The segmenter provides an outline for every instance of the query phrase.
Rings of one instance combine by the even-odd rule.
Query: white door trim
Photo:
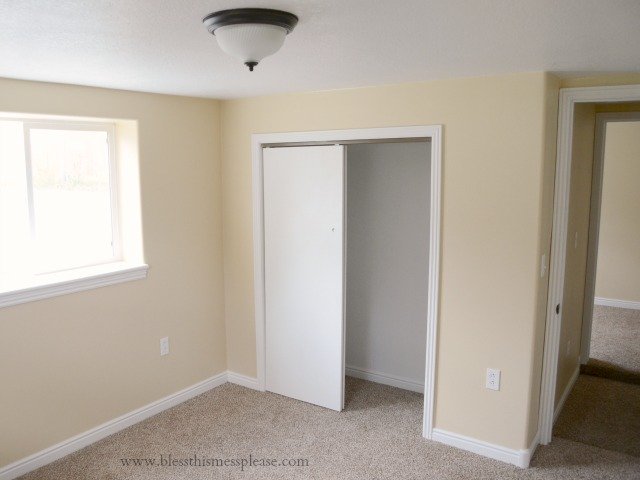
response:
[[[609,304],[601,299],[595,299],[595,293],[597,262],[597,256],[599,244],[599,228],[600,224],[604,165],[604,150],[606,138],[606,125],[611,122],[640,121],[640,112],[613,112],[596,114],[596,120],[594,150],[594,158],[592,182],[590,214],[584,300],[583,307],[583,316],[580,360],[581,364],[586,364],[590,356],[590,345],[594,304]]]
[[[542,444],[548,444],[551,440],[552,434],[556,384],[562,313],[556,314],[556,305],[561,304],[564,284],[569,201],[574,109],[576,104],[593,102],[598,103],[640,100],[640,85],[626,85],[622,86],[570,88],[560,90],[559,99],[559,109],[553,226],[550,277],[547,310],[542,380],[541,386],[539,424],[540,440]]]
[[[440,267],[441,170],[442,125],[379,128],[279,133],[253,134],[251,140],[252,145],[253,183],[254,283],[256,350],[258,382],[261,390],[265,390],[265,322],[264,235],[263,180],[263,162],[262,153],[265,146],[283,145],[361,142],[406,139],[416,139],[431,140],[431,177],[429,271],[426,353],[425,387],[423,425],[423,437],[432,439],[434,405],[436,360],[436,341],[439,297]]]

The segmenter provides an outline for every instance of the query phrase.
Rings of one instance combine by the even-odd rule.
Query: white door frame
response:
[[[253,180],[254,284],[256,348],[258,383],[260,390],[265,390],[265,372],[266,368],[265,347],[265,293],[264,262],[264,220],[263,197],[263,147],[272,146],[347,143],[363,143],[371,141],[418,140],[430,140],[431,147],[430,196],[430,235],[428,278],[428,301],[423,428],[423,436],[431,440],[433,425],[436,361],[436,341],[439,295],[440,267],[441,170],[442,134],[442,125],[430,126],[417,126],[281,133],[253,134],[251,138],[252,148]]]
[[[610,113],[596,113],[596,120],[594,150],[594,157],[588,242],[585,289],[583,308],[583,313],[580,360],[581,364],[586,364],[590,357],[590,342],[591,338],[595,292],[599,238],[599,230],[601,215],[602,191],[604,167],[604,151],[606,139],[606,124],[613,122],[621,122],[640,121],[640,112],[614,112]]]
[[[576,103],[599,103],[633,101],[640,101],[640,85],[627,85],[623,86],[568,88],[559,90],[559,108],[553,225],[550,275],[545,333],[544,355],[540,399],[539,424],[540,443],[547,444],[551,441],[554,417],[556,381],[562,319],[562,309],[556,314],[556,306],[562,303],[565,274],[566,248],[569,206],[570,182],[574,113]]]

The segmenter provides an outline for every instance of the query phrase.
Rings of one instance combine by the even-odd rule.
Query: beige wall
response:
[[[640,202],[640,189],[638,185],[640,178],[640,121],[632,122],[611,122],[607,124],[604,157],[604,167],[599,241],[596,280],[596,297],[629,301],[640,302],[640,248],[638,248],[640,235],[640,216],[638,209]]]
[[[571,175],[566,253],[565,281],[562,305],[562,321],[556,383],[556,405],[570,381],[572,376],[579,364],[586,267],[589,227],[595,120],[595,108],[593,104],[578,104],[575,109],[573,132]]]
[[[444,124],[443,212],[441,310],[439,319],[436,427],[513,448],[527,448],[537,431],[539,394],[548,278],[539,276],[540,256],[549,252],[551,231],[558,87],[568,87],[640,83],[640,74],[565,79],[535,73],[222,101],[217,101],[0,79],[0,111],[88,116],[138,120],[140,144],[142,208],[146,259],[151,267],[148,279],[0,309],[0,467],[226,369],[252,376],[256,374],[253,293],[250,133],[428,124]],[[496,393],[484,389],[485,368],[502,368],[502,390]],[[158,338],[171,336],[171,355],[159,358]]]
[[[588,76],[583,77],[563,78],[560,84],[560,88],[589,87],[624,85],[640,84],[640,73],[618,73],[616,74],[608,74]]]
[[[284,95],[225,101],[222,105],[223,212],[224,259],[228,360],[230,370],[250,376],[256,375],[252,240],[252,197],[250,135],[254,133],[431,124],[444,124],[441,308],[439,322],[436,413],[436,427],[513,448],[526,448],[536,432],[544,315],[540,300],[546,297],[546,280],[539,277],[540,254],[549,250],[550,213],[541,209],[549,206],[555,136],[556,80],[542,73],[535,73],[301,94]],[[502,390],[497,392],[484,389],[486,367],[502,368]]]
[[[534,354],[530,372],[531,385],[528,409],[529,409],[528,438],[529,444],[533,441],[538,431],[540,400],[540,392],[542,377],[549,280],[550,252],[552,235],[556,156],[556,146],[558,118],[558,96],[560,80],[556,76],[547,75],[546,80],[544,111],[545,125],[542,141],[544,150],[542,179],[540,201],[539,239],[537,256],[539,262],[538,269],[542,267],[542,257],[546,254],[545,261],[546,271],[544,275],[539,271],[537,286],[536,319],[534,334],[531,339]]]
[[[217,101],[0,79],[0,111],[105,117],[138,120],[141,187],[145,258],[151,268],[147,279],[0,309],[0,466],[5,465],[202,380],[226,369],[223,299],[219,138],[219,105]],[[159,338],[169,335],[172,350],[168,357],[159,357]]]

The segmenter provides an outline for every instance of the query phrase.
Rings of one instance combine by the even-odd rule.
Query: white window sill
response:
[[[120,283],[147,278],[148,265],[139,263],[116,262],[107,264],[82,268],[50,274],[36,276],[18,285],[0,285],[0,308],[4,307],[87,290]]]

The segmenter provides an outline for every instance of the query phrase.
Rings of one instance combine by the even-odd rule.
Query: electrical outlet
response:
[[[169,353],[169,337],[162,337],[160,341],[160,354],[161,356],[168,355]]]
[[[497,391],[500,390],[500,383],[501,371],[498,369],[494,369],[488,368],[486,375],[486,388]]]

